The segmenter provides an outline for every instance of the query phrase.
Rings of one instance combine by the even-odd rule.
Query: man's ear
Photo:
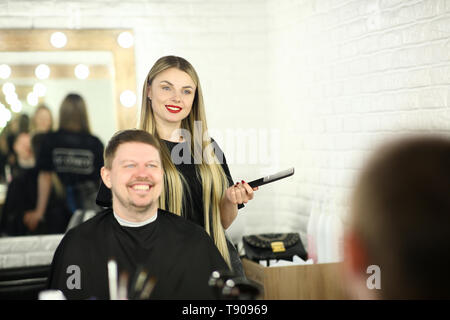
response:
[[[343,263],[344,271],[344,282],[346,286],[347,293],[351,299],[361,299],[365,300],[370,299],[375,299],[379,298],[378,293],[373,290],[369,290],[367,283],[368,277],[371,275],[367,273],[370,261],[366,246],[359,235],[352,231],[347,231],[344,237],[344,259]]]
[[[103,166],[101,169],[100,174],[101,172],[101,177],[103,181],[103,182],[107,187],[111,189],[110,172],[107,168]]]
[[[359,236],[355,232],[347,231],[344,237],[344,259],[347,271],[355,275],[362,273],[365,273],[365,271],[368,266],[368,261],[367,252]]]

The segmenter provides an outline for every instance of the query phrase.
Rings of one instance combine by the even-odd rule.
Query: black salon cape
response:
[[[175,164],[176,169],[183,175],[189,188],[189,192],[184,192],[183,197],[183,205],[184,209],[182,214],[187,220],[191,221],[204,228],[203,190],[201,182],[198,177],[196,165],[192,156],[191,157],[191,163],[185,163]],[[227,243],[229,250],[230,257],[233,270],[236,274],[244,277],[245,275],[241,261],[238,253],[231,241],[227,239]],[[105,186],[102,181],[97,195],[96,202],[99,206],[106,207],[112,207],[112,194],[110,189]],[[227,177],[229,185],[230,186],[234,185],[230,170],[227,164],[225,156],[216,142],[212,139],[216,153],[219,159],[224,161],[221,165]],[[171,153],[172,153],[175,147],[187,146],[187,142],[176,143],[165,140],[161,141],[166,144]],[[180,152],[179,154],[182,159],[183,156],[183,148],[179,148]],[[244,204],[238,204],[238,209],[244,208]],[[210,213],[210,221],[212,221],[212,217]],[[213,234],[211,230],[209,234]]]
[[[60,289],[68,299],[109,299],[109,291],[107,269],[108,259],[113,258],[117,261],[119,274],[123,271],[127,271],[131,279],[135,276],[137,267],[141,266],[148,270],[149,274],[156,277],[156,285],[149,299],[216,299],[208,283],[209,277],[214,270],[228,270],[228,267],[212,240],[202,228],[174,214],[159,209],[157,219],[153,222],[141,227],[123,227],[116,220],[111,209],[107,209],[86,222],[71,230],[63,238],[54,255],[48,285],[49,289]],[[79,267],[81,289],[73,288],[75,272],[73,266]]]

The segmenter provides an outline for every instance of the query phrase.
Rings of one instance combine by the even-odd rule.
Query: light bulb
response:
[[[38,102],[38,97],[36,93],[34,92],[30,92],[27,96],[27,101],[29,105],[33,106],[37,106]]]
[[[48,66],[44,64],[41,64],[36,67],[35,72],[36,77],[42,80],[48,78],[50,74],[50,69]]]
[[[11,105],[16,101],[18,100],[18,96],[17,93],[13,92],[11,93],[9,93],[5,95],[5,99],[7,103]]]
[[[22,111],[22,105],[21,101],[17,100],[15,100],[11,105],[11,107],[12,111],[18,113]]]
[[[5,95],[7,95],[15,92],[15,85],[13,83],[9,82],[5,83],[4,83],[2,87],[2,90]]]
[[[130,90],[126,90],[122,92],[120,96],[120,101],[123,106],[129,108],[134,106],[136,102],[136,95]]]
[[[60,48],[64,47],[67,43],[67,38],[65,34],[61,32],[54,32],[51,36],[50,43],[56,48]]]
[[[7,122],[11,120],[12,116],[11,111],[8,109],[4,108],[3,110],[3,114],[4,118],[6,121]]]
[[[134,39],[133,35],[129,32],[125,31],[125,32],[120,33],[117,39],[118,44],[122,47],[125,48],[130,48],[134,43]]]
[[[88,67],[86,65],[82,64],[78,64],[75,68],[74,72],[76,77],[81,80],[86,79],[89,75],[90,72]]]
[[[11,114],[10,110],[5,107],[1,102],[0,104],[0,119],[5,121],[5,124],[9,121],[11,120]]]
[[[5,79],[9,78],[11,74],[11,68],[6,64],[1,64],[0,67],[0,78]]]

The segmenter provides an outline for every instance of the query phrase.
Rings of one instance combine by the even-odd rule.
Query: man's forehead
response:
[[[118,146],[115,155],[115,160],[119,160],[121,161],[128,158],[131,159],[136,159],[142,161],[146,161],[155,160],[159,162],[160,160],[158,149],[152,145],[146,143],[140,142],[125,142]]]

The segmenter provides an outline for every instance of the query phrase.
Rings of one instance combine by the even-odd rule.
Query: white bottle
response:
[[[322,262],[326,262],[328,263],[333,262],[334,257],[335,253],[334,254],[335,242],[333,229],[333,225],[335,222],[335,217],[334,210],[331,209],[334,207],[330,207],[330,211],[327,215],[327,217],[324,224],[325,231],[324,232],[324,236],[325,248],[324,261]]]
[[[317,233],[318,219],[320,211],[320,201],[316,199],[313,203],[308,222],[307,229],[307,247],[308,259],[312,259],[313,263],[317,263]]]
[[[333,212],[329,217],[326,228],[327,240],[327,253],[326,262],[338,262],[342,261],[342,257],[343,233],[343,226],[341,221],[338,216],[337,212]]]
[[[327,206],[328,205],[324,204],[323,209],[320,213],[317,226],[317,235],[316,239],[317,251],[317,259],[318,263],[322,263],[326,262],[326,254],[327,256],[326,247],[327,247],[326,240],[326,223],[328,216],[327,210]]]
[[[333,228],[333,232],[335,235],[336,240],[335,245],[335,254],[336,262],[342,262],[344,258],[344,227],[343,216],[345,212],[344,208],[341,205],[335,217],[336,221]]]

